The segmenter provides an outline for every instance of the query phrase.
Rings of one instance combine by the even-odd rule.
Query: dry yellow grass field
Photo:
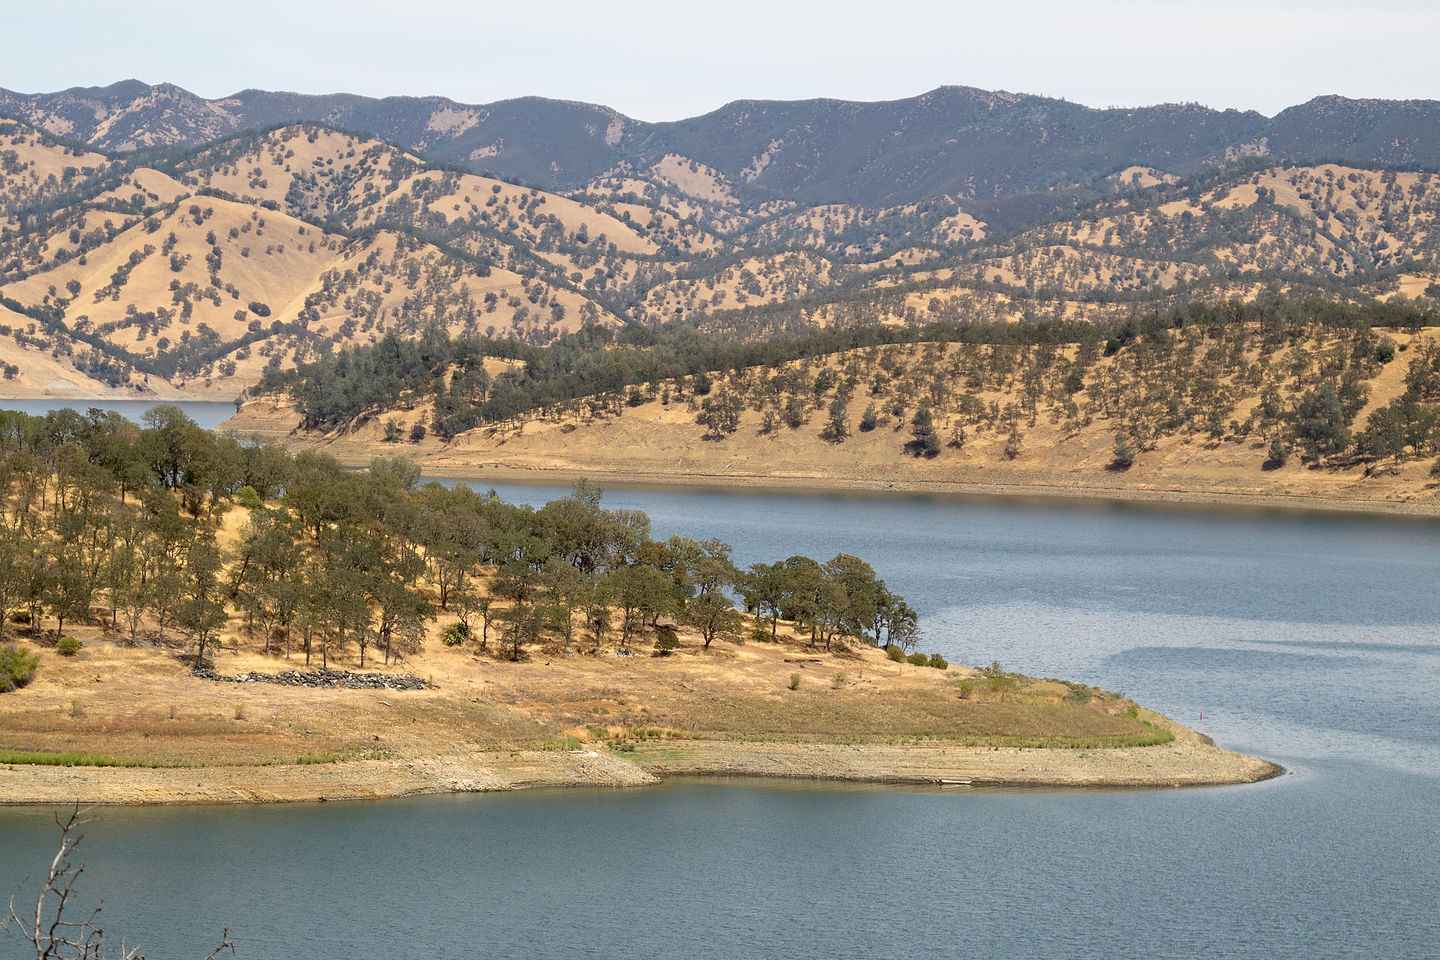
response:
[[[493,639],[487,648],[443,646],[435,635],[408,663],[367,669],[406,672],[429,681],[427,690],[318,689],[263,683],[216,682],[195,677],[168,646],[124,647],[91,626],[77,631],[85,647],[71,658],[41,646],[39,671],[31,685],[0,697],[0,802],[231,802],[379,796],[548,784],[637,785],[671,774],[752,774],[874,781],[1166,785],[1251,781],[1275,774],[1273,765],[1216,749],[1197,735],[1102,691],[1012,676],[997,681],[961,666],[942,670],[891,661],[877,648],[862,646],[824,651],[782,632],[780,642],[718,643],[708,650],[682,630],[679,651],[655,657],[646,638],[621,657],[611,645],[597,652],[587,640],[534,648],[513,663]],[[303,668],[303,656],[263,655],[235,621],[215,664],[222,675]],[[83,754],[74,765],[12,762],[36,754]],[[356,668],[353,656],[341,656],[330,667]]]

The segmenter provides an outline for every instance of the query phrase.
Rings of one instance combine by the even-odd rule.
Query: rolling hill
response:
[[[744,103],[676,124],[642,124],[603,108],[531,99],[473,108],[436,98],[374,100],[249,92],[207,102],[173,86],[129,83],[43,95],[1,94],[0,155],[0,368],[7,393],[234,397],[265,374],[348,347],[433,330],[543,344],[584,325],[688,325],[713,336],[751,340],[829,327],[983,321],[1106,320],[1194,301],[1314,296],[1367,303],[1398,298],[1422,312],[1436,309],[1440,180],[1424,169],[1440,152],[1428,139],[1433,104],[1317,100],[1269,119],[1190,106],[1101,112],[1060,101],[954,88],[895,103]]]

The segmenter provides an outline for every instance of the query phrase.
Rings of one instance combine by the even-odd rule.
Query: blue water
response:
[[[170,401],[142,400],[98,400],[45,398],[39,399],[12,399],[0,398],[0,409],[15,410],[35,416],[42,416],[54,409],[69,408],[83,414],[92,408],[118,412],[133,422],[140,423],[144,413],[153,407]],[[200,427],[212,429],[235,414],[234,402],[212,401],[179,401],[172,404],[181,407]]]
[[[1433,521],[1101,505],[615,489],[605,504],[646,509],[658,535],[723,536],[742,564],[804,552],[825,560],[838,551],[862,556],[922,613],[926,648],[954,659],[1076,679],[1115,689],[1214,736],[1221,745],[1273,758],[1290,772],[1262,785],[1194,790],[933,792],[741,783],[679,783],[637,792],[553,792],[245,809],[105,810],[87,832],[85,891],[105,898],[109,929],[126,931],[155,958],[203,957],[211,934],[229,925],[242,957],[952,957],[1440,957],[1440,636],[1440,524]],[[0,884],[42,867],[56,839],[49,811],[0,811]],[[564,490],[500,486],[507,498],[540,503]]]

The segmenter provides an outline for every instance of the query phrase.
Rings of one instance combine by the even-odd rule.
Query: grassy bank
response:
[[[194,678],[168,649],[117,646],[96,635],[75,658],[61,658],[43,649],[35,682],[0,699],[0,802],[217,802],[333,799],[553,785],[641,785],[663,776],[737,774],[906,783],[967,779],[988,783],[1077,785],[1165,785],[1246,782],[1273,774],[1274,767],[1214,748],[1198,736],[1111,693],[1009,674],[993,686],[980,671],[953,665],[945,671],[891,661],[873,647],[813,651],[799,638],[704,648],[682,632],[680,650],[667,656],[596,654],[551,647],[515,663],[486,650],[428,645],[403,668],[432,682],[426,691],[315,689],[268,684],[226,684]],[[219,653],[217,668],[228,674],[282,666],[285,659],[230,642]]]

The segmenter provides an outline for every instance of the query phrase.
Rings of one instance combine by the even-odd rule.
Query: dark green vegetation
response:
[[[59,412],[40,418],[0,411],[0,614],[0,643],[10,619],[42,641],[47,620],[63,645],[65,624],[96,622],[122,642],[179,640],[193,646],[196,665],[203,664],[232,607],[243,613],[245,629],[266,651],[302,649],[307,663],[349,648],[363,667],[372,648],[389,662],[417,649],[440,610],[460,617],[445,642],[470,643],[520,660],[530,645],[548,641],[568,647],[584,636],[597,651],[613,636],[626,654],[640,637],[654,633],[659,650],[674,649],[675,625],[689,625],[707,648],[717,639],[738,639],[742,623],[732,595],[768,620],[771,637],[783,618],[828,648],[840,637],[912,647],[919,637],[916,613],[860,559],[842,554],[823,564],[802,555],[741,571],[730,560],[730,546],[717,540],[651,539],[649,518],[637,511],[602,509],[600,490],[585,483],[540,510],[506,504],[491,494],[418,482],[419,470],[406,459],[376,460],[366,472],[348,472],[327,456],[238,443],[197,428],[176,408],[161,406],[147,412],[143,429],[114,414]],[[0,653],[8,687],[22,684],[34,670],[34,659],[11,646]],[[222,518],[235,502],[255,505],[238,537],[218,537]]]

